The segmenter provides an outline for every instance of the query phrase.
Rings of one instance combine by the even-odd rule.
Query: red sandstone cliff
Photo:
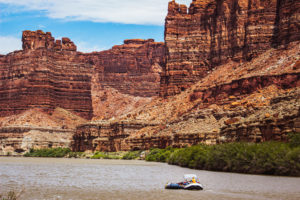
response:
[[[23,32],[23,50],[0,57],[1,80],[0,99],[3,116],[37,107],[47,111],[59,106],[76,113],[90,119],[92,110],[96,119],[107,119],[114,117],[108,121],[96,121],[78,126],[74,132],[72,145],[75,150],[97,150],[108,151],[142,149],[154,147],[164,148],[168,146],[180,147],[201,142],[209,144],[221,142],[242,141],[257,142],[271,140],[286,140],[287,133],[300,130],[300,106],[299,29],[299,2],[291,0],[222,0],[194,0],[189,8],[174,1],[169,3],[169,11],[166,20],[165,43],[156,43],[152,40],[125,40],[123,44],[106,51],[87,54],[76,52],[76,46],[67,38],[55,41],[49,33],[38,32]],[[20,132],[19,127],[2,130],[6,138],[12,132]],[[160,95],[167,99],[153,98],[160,89]]]
[[[147,40],[134,39],[130,40],[125,40],[123,45],[115,46],[110,50],[85,54],[76,51],[76,46],[68,37],[61,40],[55,40],[49,32],[37,31],[24,31],[22,39],[23,45],[23,50],[13,52],[7,55],[0,55],[0,117],[8,117],[1,120],[22,118],[17,128],[12,119],[5,123],[0,123],[0,139],[1,149],[17,149],[22,152],[22,139],[25,133],[32,131],[36,133],[35,137],[37,141],[43,141],[37,139],[39,132],[42,139],[51,130],[59,134],[70,134],[71,129],[63,130],[77,122],[70,120],[66,123],[55,126],[45,117],[40,117],[41,123],[37,126],[27,127],[26,122],[31,119],[27,112],[37,115],[41,112],[50,118],[58,107],[71,112],[86,119],[107,119],[125,114],[130,111],[151,101],[153,97],[158,96],[160,85],[160,72],[165,63],[164,50],[164,44],[155,42],[151,39]],[[37,142],[35,147],[46,147],[54,143],[49,136],[49,141]],[[62,143],[56,143],[64,145],[70,143],[70,136]],[[14,142],[9,139],[15,138]],[[55,117],[62,119],[59,115]]]
[[[69,39],[55,40],[49,32],[45,33],[39,30],[37,31],[24,31],[22,39],[23,45],[23,50],[0,56],[0,76],[1,80],[0,91],[0,103],[1,107],[0,116],[6,116],[14,114],[18,114],[30,108],[41,108],[50,113],[55,107],[60,107],[71,111],[87,119],[94,117],[107,118],[122,114],[122,112],[108,112],[117,110],[121,107],[127,107],[134,102],[138,105],[149,102],[150,98],[158,95],[160,84],[160,73],[165,64],[165,59],[164,55],[165,51],[163,43],[158,43],[151,39],[147,40],[125,40],[123,45],[115,46],[110,50],[85,54],[76,51],[76,45]],[[118,101],[118,104],[105,110],[108,101]],[[118,94],[118,98],[109,98],[115,95],[106,95],[112,93]],[[104,109],[102,105],[106,105]]]
[[[39,148],[60,147],[69,147],[71,142],[72,136],[75,128],[79,125],[88,121],[68,111],[61,108],[57,108],[53,111],[51,115],[45,112],[41,109],[34,108],[17,115],[13,115],[5,117],[0,117],[0,155],[5,155],[10,154],[23,153],[28,150],[32,148],[39,149]]]
[[[162,85],[160,95],[167,96],[177,94],[189,87],[194,83],[204,77],[214,68],[231,60],[238,62],[250,60],[268,49],[282,45],[287,45],[291,42],[300,40],[299,20],[300,6],[300,1],[288,0],[224,0],[220,1],[216,0],[193,0],[189,8],[184,5],[180,5],[173,1],[169,3],[168,13],[165,24],[165,38],[167,57],[167,61],[166,68],[163,68]]]
[[[41,31],[24,31],[22,40],[23,42],[23,50],[14,52],[0,58],[0,105],[1,107],[0,116],[6,116],[14,114],[18,114],[32,108],[40,108],[50,113],[57,107],[63,108],[73,112],[87,119],[92,119],[91,82],[91,65],[79,61],[79,58],[76,51],[76,46],[67,38],[63,38],[63,42],[57,41],[55,43],[51,33],[44,33]]]
[[[299,32],[299,1],[286,0],[249,0],[245,1],[229,0],[194,0],[188,10],[185,5],[179,5],[174,1],[170,2],[165,27],[166,65],[162,68],[160,96],[169,98],[161,99],[155,99],[145,106],[138,108],[127,115],[109,122],[99,121],[88,123],[78,127],[73,137],[73,150],[103,150],[107,151],[147,149],[153,147],[164,148],[168,146],[179,147],[201,143],[211,144],[236,141],[258,142],[272,140],[286,140],[289,132],[300,131],[300,97]]]
[[[96,121],[79,126],[73,136],[74,141],[72,145],[75,150],[101,150],[106,151],[147,149],[155,147],[164,148],[168,146],[179,147],[201,143],[212,144],[235,141],[258,142],[273,140],[286,141],[288,132],[300,132],[300,42],[292,42],[285,48],[271,49],[253,59],[249,62],[245,61],[241,63],[231,62],[220,66],[189,88],[177,95],[164,99],[155,99],[145,106],[138,108],[127,115],[117,119],[108,121]]]
[[[149,97],[158,96],[160,84],[160,73],[165,64],[165,48],[164,43],[159,42],[155,42],[151,39],[148,40],[134,39],[132,40],[125,40],[123,45],[117,45],[108,50],[104,51],[87,54],[84,55],[86,60],[94,65],[94,70],[98,77],[97,81],[101,86],[103,88],[113,88],[124,94],[143,97]]]
[[[82,61],[93,65],[92,82],[92,96],[94,119],[108,119],[112,117],[117,117],[145,104],[149,103],[153,97],[157,97],[160,89],[160,76],[161,70],[165,65],[165,48],[164,43],[159,42],[155,42],[151,39],[147,40],[135,39],[125,40],[123,45],[118,45],[108,50],[99,52],[95,52],[81,55]]]

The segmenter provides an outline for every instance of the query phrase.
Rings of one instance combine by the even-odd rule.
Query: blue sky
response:
[[[99,51],[111,48],[113,45],[122,44],[124,39],[140,38],[143,39],[153,38],[157,41],[163,41],[164,29],[164,20],[167,13],[167,7],[169,0],[0,0],[0,54],[5,54],[21,48],[21,36],[23,30],[42,30],[46,32],[51,32],[55,38],[68,37],[77,45],[79,51],[88,52],[95,51]],[[189,5],[192,0],[176,0],[176,2]]]

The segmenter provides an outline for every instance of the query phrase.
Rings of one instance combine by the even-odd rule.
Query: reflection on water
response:
[[[248,175],[202,171],[183,168],[160,163],[152,163],[141,161],[101,160],[73,159],[20,158],[10,158],[2,157],[0,160],[0,193],[2,194],[12,190],[18,191],[24,188],[24,193],[21,199],[29,200],[38,199],[45,199],[50,200],[59,199],[82,200],[105,199],[133,199],[185,199],[189,198],[196,199],[284,199],[296,200],[300,199],[300,178],[279,177]],[[186,173],[196,173],[205,189],[202,191],[164,190],[165,183],[169,181],[181,181],[182,177]]]

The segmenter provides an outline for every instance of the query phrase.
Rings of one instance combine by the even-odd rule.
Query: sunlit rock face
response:
[[[98,76],[97,81],[101,86],[103,88],[113,88],[124,94],[142,97],[149,97],[158,96],[160,84],[160,74],[162,69],[165,65],[165,47],[163,42],[156,42],[152,39],[147,40],[135,39],[125,40],[124,44],[115,46],[108,50],[99,52],[90,53],[85,55],[87,61],[94,65],[95,74],[93,75]]]
[[[172,1],[169,4],[165,25],[165,38],[167,57],[167,61],[166,68],[163,68],[162,81],[162,85],[160,95],[164,97],[177,94],[189,87],[194,83],[207,75],[214,68],[231,60],[236,62],[240,62],[252,59],[268,49],[283,45],[287,45],[291,42],[299,40],[300,36],[299,23],[300,4],[299,1],[285,0],[222,0],[193,0],[189,8]]]
[[[153,97],[158,95],[160,87],[160,73],[165,64],[165,48],[164,43],[156,42],[152,39],[145,40],[137,39],[125,40],[123,45],[118,45],[109,50],[105,51],[89,53],[76,52],[76,45],[68,38],[63,38],[55,41],[50,32],[45,33],[40,30],[37,31],[24,31],[22,39],[23,45],[23,50],[0,56],[1,83],[0,88],[1,95],[0,100],[1,107],[0,116],[7,116],[13,114],[18,114],[31,108],[42,108],[49,113],[58,106],[73,112],[87,119],[92,119],[95,108],[95,117],[100,117],[109,118],[122,113],[112,113],[98,112],[100,104],[113,100],[106,97],[108,93],[118,93],[120,98],[125,99],[116,106],[133,102],[139,105],[145,102],[149,102],[149,98]],[[110,110],[117,110],[118,108],[110,108]]]
[[[288,132],[299,132],[299,100],[300,74],[299,49],[299,13],[300,2],[291,0],[222,0],[194,0],[189,7],[170,1],[165,26],[165,43],[137,39],[125,40],[124,44],[115,46],[106,51],[89,53],[77,52],[74,43],[69,39],[55,40],[50,34],[39,31],[24,31],[23,36],[23,50],[0,56],[0,104],[1,108],[0,117],[17,114],[32,108],[36,108],[54,117],[53,111],[57,106],[86,119],[94,119],[93,122],[76,123],[76,127],[66,128],[65,124],[59,124],[57,131],[50,127],[49,132],[65,133],[64,129],[69,129],[67,141],[54,140],[46,141],[42,137],[34,140],[43,142],[31,143],[23,139],[28,130],[23,127],[4,128],[0,130],[5,141],[5,150],[10,145],[24,144],[28,146],[33,145],[41,147],[49,146],[72,145],[73,150],[80,151],[91,150],[110,151],[146,149],[153,147],[164,148],[168,146],[182,147],[200,143],[212,144],[237,141],[258,142],[272,140],[286,141]],[[43,131],[48,133],[48,129],[33,128],[33,133],[30,137],[40,136]],[[16,142],[11,142],[10,137],[17,138]],[[62,119],[61,115],[57,115],[54,119]],[[23,115],[19,117],[26,121]]]
[[[189,8],[172,0],[169,4],[165,25],[165,42],[166,64],[162,65],[160,94],[161,98],[154,99],[149,104],[140,107],[126,115],[108,122],[96,121],[79,126],[73,136],[73,149],[78,150],[101,150],[106,151],[147,149],[155,147],[164,148],[168,146],[181,147],[202,143],[211,144],[240,141],[251,142],[260,142],[272,140],[287,141],[287,133],[299,131],[300,110],[299,105],[300,68],[299,61],[299,11],[300,5],[298,1],[254,0],[241,1],[233,0],[214,1],[210,0],[193,0]]]
[[[1,107],[0,116],[7,116],[20,113],[31,108],[41,108],[50,114],[56,107],[60,107],[69,110],[86,119],[92,119],[92,112],[91,85],[92,69],[92,65],[80,61],[74,43],[67,38],[63,38],[62,41],[58,40],[54,41],[54,39],[49,32],[45,33],[41,31],[24,31],[22,40],[23,42],[23,50],[13,52],[0,58],[0,75],[1,79],[0,84],[0,105]]]
[[[0,55],[0,153],[12,151],[24,152],[30,148],[63,147],[69,146],[73,130],[80,121],[95,119],[107,119],[123,115],[137,107],[142,106],[150,102],[153,97],[158,97],[160,85],[160,73],[165,64],[165,48],[164,43],[156,42],[152,39],[145,40],[137,39],[125,40],[123,45],[118,45],[107,51],[88,53],[78,52],[76,46],[70,39],[65,37],[56,41],[51,32],[35,31],[24,31],[22,36],[23,50],[13,52],[6,55]],[[57,107],[69,113],[56,115]],[[26,139],[31,138],[30,145],[22,146]],[[53,124],[51,119],[59,121]],[[78,115],[82,120],[77,121]],[[38,116],[32,120],[31,116]],[[48,136],[53,132],[53,137]]]

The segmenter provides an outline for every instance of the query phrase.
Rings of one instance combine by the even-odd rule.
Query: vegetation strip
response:
[[[169,164],[196,169],[218,171],[245,173],[256,174],[279,175],[290,176],[300,176],[300,133],[290,134],[288,143],[280,142],[248,143],[230,143],[214,145],[208,145],[202,144],[179,149],[169,147],[165,149],[152,149],[146,153],[142,151],[116,152],[96,152],[92,155],[88,155],[82,152],[73,152],[68,148],[59,148],[32,150],[24,155],[26,157],[55,157],[80,158],[103,159],[123,159],[127,160],[140,159],[144,157],[146,161],[166,162]]]
[[[232,172],[256,174],[278,175],[291,176],[300,176],[300,133],[290,135],[290,139],[289,143],[278,142],[252,143],[231,143],[215,145],[205,145],[203,144],[180,149],[169,148],[163,149],[152,149],[148,155],[147,153],[146,160],[149,161],[166,162],[169,164],[178,165],[182,167],[187,167],[196,169],[218,171]]]
[[[70,148],[49,148],[47,149],[32,149],[28,152],[23,155],[26,157],[50,157],[61,158],[65,157],[70,158],[77,158],[84,157],[84,153],[82,152],[72,152]]]

